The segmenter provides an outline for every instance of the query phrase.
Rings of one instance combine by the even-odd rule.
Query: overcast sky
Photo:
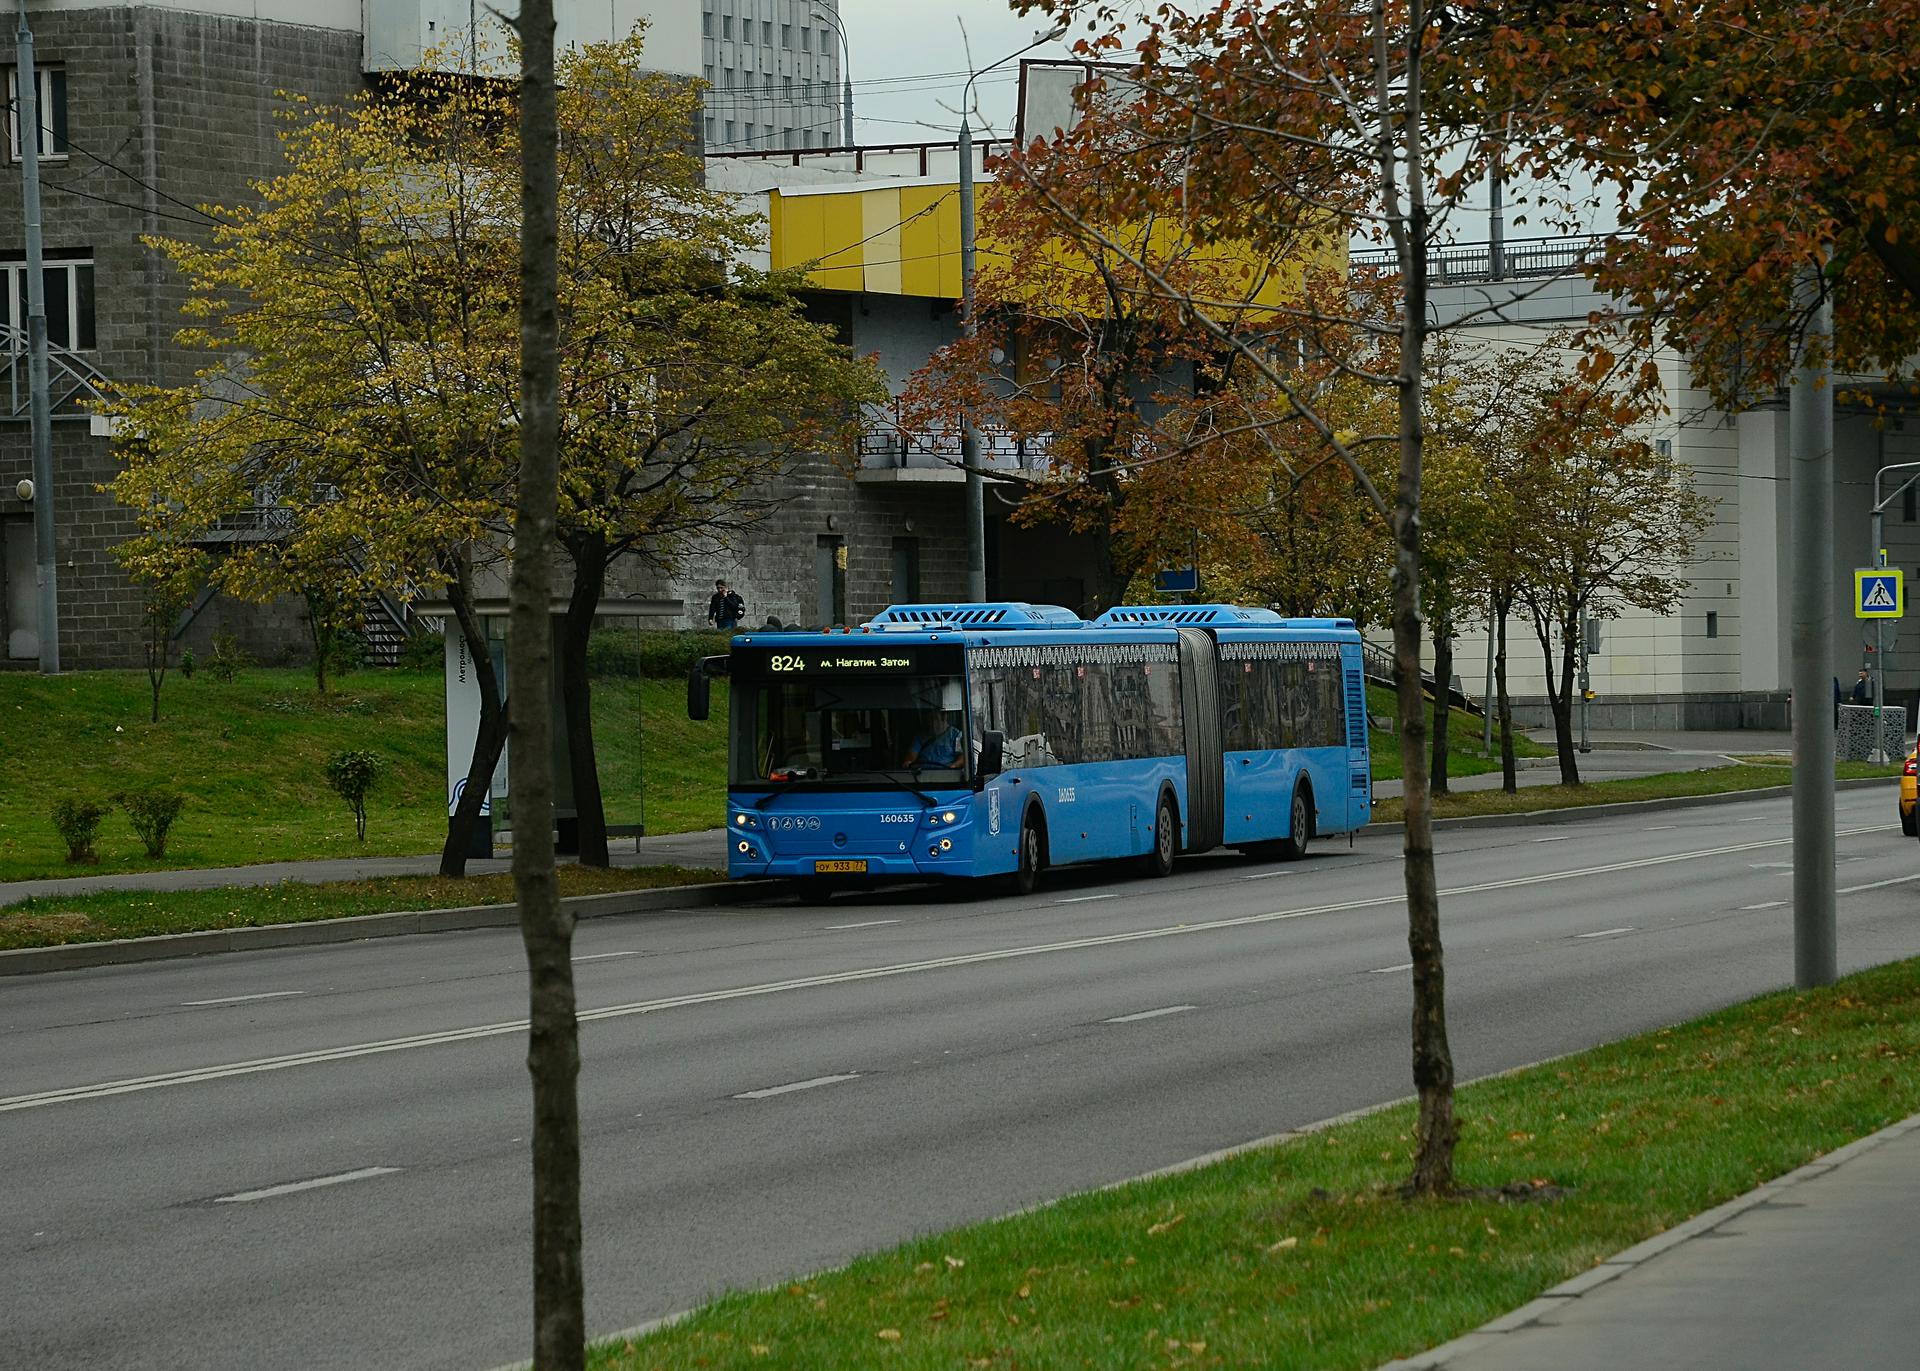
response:
[[[999,0],[839,0],[849,44],[858,142],[867,143],[950,141],[956,134],[961,96],[969,71],[977,71],[1023,48],[1048,27],[1043,15],[1019,16]],[[974,82],[975,105],[997,136],[1009,135],[1015,111],[1017,57]],[[1030,57],[1068,57],[1066,42],[1053,42],[1024,54]]]

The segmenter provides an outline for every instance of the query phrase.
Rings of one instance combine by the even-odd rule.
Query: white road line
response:
[[[900,919],[884,919],[838,925],[824,926],[829,931],[851,930],[898,924],[904,921]]]
[[[1794,864],[1790,862],[1749,862],[1749,868],[1757,870],[1776,870],[1780,869],[1791,870]]]
[[[770,995],[1025,958],[1250,927],[1303,918],[1404,904],[1404,891],[1390,894],[1305,907],[889,964],[581,1010],[579,1021],[594,1022]],[[1,1113],[410,1050],[526,1033],[526,1019],[507,1021],[128,1078],[0,1098]],[[1733,855],[1787,845],[1791,837],[1776,838],[1453,887],[1438,892],[1443,899],[1642,869],[1703,858]],[[1892,831],[1892,824],[1837,830],[1837,837]]]
[[[1613,936],[1635,931],[1633,927],[1619,927],[1609,929],[1578,934],[1573,936],[1580,939],[1592,939]]]
[[[1920,873],[1878,881],[1839,888],[1835,894],[1845,894],[1874,889],[1912,882],[1920,879]]]
[[[1737,822],[1747,823],[1756,822],[1787,822],[1783,816],[1763,815],[1747,816],[1738,818]]]
[[[1181,1004],[1111,1018],[1101,1021],[1108,1024],[1120,1024],[1136,1022],[1193,1010],[1196,1006],[1188,1004]]]
[[[1058,899],[1051,901],[1052,904],[1061,905],[1118,898],[1118,892],[1105,893]]]
[[[731,1098],[743,1100],[754,1100],[772,1097],[847,1081],[859,1078],[860,1073],[848,1073],[820,1077],[794,1083],[736,1094]]]
[[[1642,830],[1647,832],[1666,831],[1676,829],[1678,825],[1667,824],[1663,825],[1648,826]]]
[[[212,1202],[218,1204],[250,1202],[367,1179],[397,1172],[402,1168],[375,1166],[339,1174],[217,1197]]]
[[[1287,868],[1240,875],[1240,879],[1251,881],[1283,876],[1291,874]]]
[[[291,991],[268,992],[183,1002],[183,1007],[214,1006],[305,995],[304,991],[293,990]]]
[[[1554,836],[1532,838],[1532,841],[1536,843],[1550,843],[1570,840],[1572,835],[1558,835]]]
[[[1782,907],[1788,902],[1776,900],[1740,907],[1742,912],[1764,910],[1772,908]]]
[[[590,954],[573,957],[571,960],[576,963],[643,955],[639,950],[625,950],[596,954]]]
[[[1410,970],[1414,967],[1412,962],[1386,967],[1371,969],[1367,974],[1387,974]]]

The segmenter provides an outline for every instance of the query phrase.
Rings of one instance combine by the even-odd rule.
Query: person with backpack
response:
[[[710,599],[707,618],[714,627],[722,631],[734,630],[744,618],[745,610],[744,599],[735,591],[730,590],[724,579],[716,579],[714,593]]]

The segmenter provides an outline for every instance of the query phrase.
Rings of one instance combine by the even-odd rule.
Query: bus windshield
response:
[[[747,746],[735,750],[735,784],[787,784],[811,781],[890,785],[965,784],[971,771],[962,682],[958,674],[901,677],[857,676],[756,682],[745,723],[750,732]]]

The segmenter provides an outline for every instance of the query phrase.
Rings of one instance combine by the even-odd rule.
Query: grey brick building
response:
[[[89,378],[183,384],[201,358],[174,345],[184,293],[169,267],[141,238],[205,232],[200,205],[245,203],[251,182],[277,169],[280,91],[336,103],[364,88],[369,74],[415,67],[433,49],[445,47],[442,66],[492,58],[502,50],[499,25],[469,41],[476,9],[463,0],[182,0],[166,7],[28,0],[41,101],[41,174],[49,332],[54,348],[54,484],[61,663],[69,669],[135,665],[140,659],[141,599],[111,554],[134,524],[101,488],[117,471],[110,441],[82,408]],[[0,409],[0,665],[29,666],[39,655],[31,506],[15,495],[31,468],[24,342],[24,253],[17,135],[9,103],[9,149],[0,172],[0,263],[7,267],[4,411]],[[557,0],[561,42],[623,37],[637,20],[647,20],[649,65],[692,77],[701,71],[696,0]],[[215,603],[195,627],[199,635],[223,626],[265,661],[304,651],[293,611]]]

